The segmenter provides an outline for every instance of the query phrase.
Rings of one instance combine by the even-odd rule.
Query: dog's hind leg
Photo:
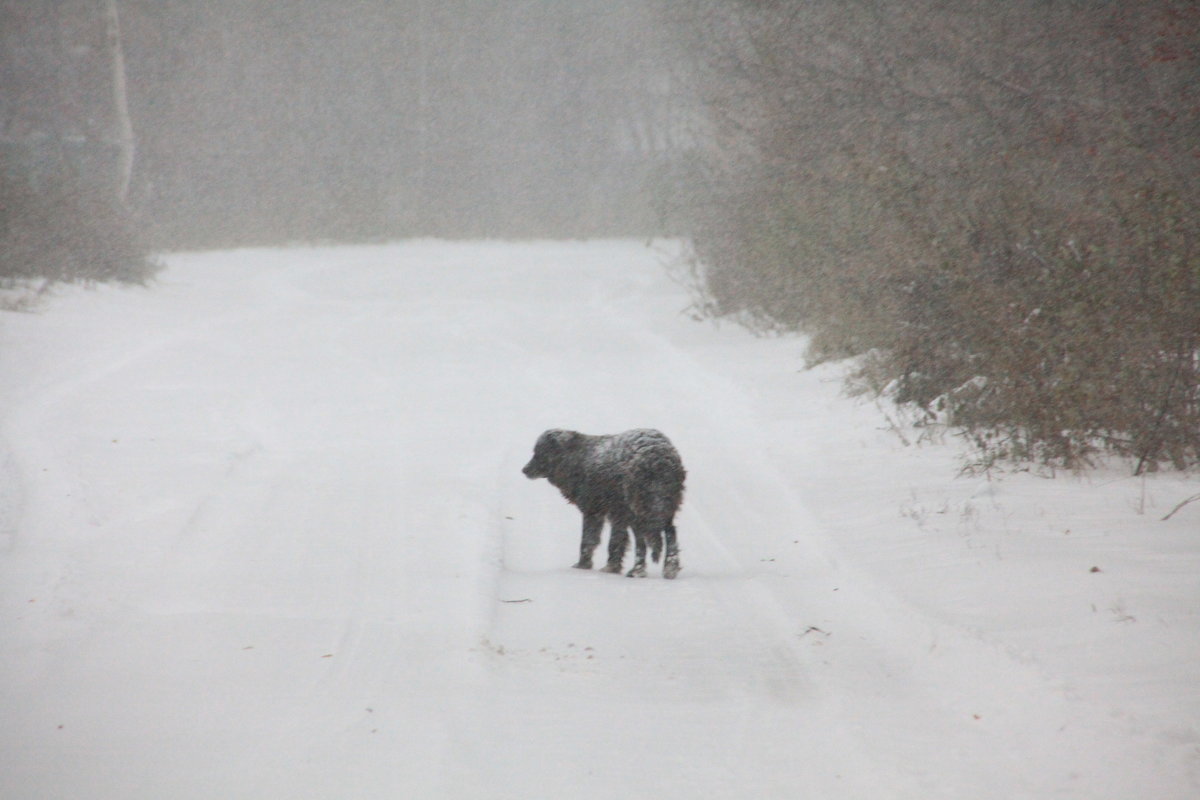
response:
[[[663,532],[665,542],[666,552],[663,571],[663,577],[669,579],[675,578],[681,569],[676,531],[672,520],[665,525]]]
[[[654,563],[658,563],[662,554],[663,544],[663,537],[661,532],[657,532],[647,537],[647,543],[650,550],[650,555],[651,559]]]
[[[628,577],[646,577],[647,531],[645,524],[635,523],[633,527],[633,533],[635,545],[635,561],[633,566],[627,574]]]

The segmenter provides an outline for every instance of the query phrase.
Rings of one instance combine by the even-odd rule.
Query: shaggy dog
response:
[[[648,545],[657,563],[665,542],[664,578],[675,578],[681,568],[673,519],[681,503],[686,473],[678,453],[666,436],[654,429],[636,429],[613,435],[588,435],[573,431],[553,429],[543,433],[536,442],[532,459],[522,470],[529,479],[546,478],[571,503],[577,506],[583,515],[580,555],[576,568],[590,569],[606,517],[611,524],[608,561],[602,571],[620,573],[631,527],[635,538],[636,561],[627,576],[643,578],[646,574],[645,556]]]

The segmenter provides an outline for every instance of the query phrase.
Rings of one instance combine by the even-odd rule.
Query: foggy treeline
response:
[[[118,9],[127,112],[135,146],[126,202],[157,245],[192,246],[408,236],[574,236],[653,233],[661,228],[648,187],[665,160],[671,137],[669,78],[646,4],[632,0],[344,0],[3,0],[2,118],[7,177],[28,177],[31,163],[41,183],[69,171],[94,170],[97,159],[117,158],[105,7]]]
[[[860,355],[858,385],[920,410],[928,423],[960,425],[979,447],[983,464],[1006,458],[1078,465],[1100,451],[1128,455],[1138,471],[1200,462],[1200,9],[1190,0],[1100,3],[1084,0],[358,0],[0,0],[0,274],[136,279],[147,274],[147,249],[403,237],[682,235],[691,243],[704,310],[764,329],[805,332],[813,360]]]
[[[140,135],[135,197],[183,237],[198,218],[225,236],[245,225],[244,236],[309,238],[415,235],[595,235],[636,230],[650,232],[655,224],[644,189],[651,167],[662,149],[663,78],[641,4],[632,0],[512,0],[503,3],[474,0],[272,0],[123,2],[132,117]]]
[[[686,221],[710,313],[737,315],[760,327],[808,332],[812,359],[866,354],[858,383],[923,411],[926,421],[962,425],[979,447],[981,465],[1008,458],[1078,466],[1104,450],[1129,455],[1139,472],[1164,463],[1180,467],[1200,461],[1200,6],[1184,0],[1102,3],[1085,0],[809,0],[805,2],[696,0],[674,7],[695,87],[714,131],[705,156],[694,171]]]

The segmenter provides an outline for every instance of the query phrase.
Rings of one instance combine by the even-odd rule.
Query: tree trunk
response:
[[[104,0],[105,44],[111,75],[112,97],[112,115],[111,140],[117,150],[117,161],[114,179],[116,196],[122,204],[127,200],[134,160],[134,135],[128,108],[125,70],[116,0]]]

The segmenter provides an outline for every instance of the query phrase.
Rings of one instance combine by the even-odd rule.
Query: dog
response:
[[[531,460],[521,471],[529,479],[546,478],[570,503],[578,507],[583,517],[579,560],[573,567],[591,570],[593,555],[599,544],[605,519],[611,524],[607,562],[602,571],[620,574],[631,528],[635,541],[636,559],[628,577],[646,577],[646,552],[648,547],[656,564],[665,546],[663,578],[674,579],[681,569],[674,517],[682,502],[686,473],[677,450],[666,436],[655,429],[636,429],[612,435],[590,435],[568,430],[554,429],[545,431],[537,440]]]

